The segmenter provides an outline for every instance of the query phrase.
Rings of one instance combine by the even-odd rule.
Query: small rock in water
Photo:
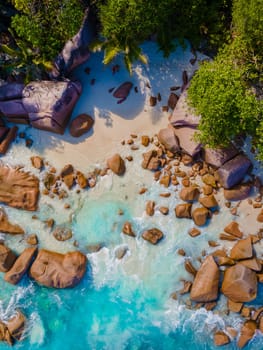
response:
[[[115,257],[120,260],[121,259],[125,256],[128,250],[128,247],[126,246],[122,246],[118,247],[115,251]]]
[[[143,232],[142,237],[144,239],[155,245],[156,244],[163,238],[163,234],[162,231],[156,228],[151,228],[153,229],[149,229]]]
[[[70,239],[71,237],[72,239],[72,233],[71,229],[69,229],[65,227],[57,227],[52,233],[55,238],[59,241],[65,241]]]

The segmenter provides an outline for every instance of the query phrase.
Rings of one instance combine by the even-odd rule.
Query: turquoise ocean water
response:
[[[75,249],[73,242],[78,241],[80,250],[88,257],[87,273],[79,285],[72,289],[61,290],[49,289],[38,285],[27,276],[15,287],[3,281],[3,273],[0,277],[0,319],[8,319],[19,307],[27,317],[27,326],[23,341],[15,343],[13,349],[28,350],[197,350],[214,350],[213,333],[216,329],[224,329],[227,325],[240,330],[241,320],[236,314],[226,315],[226,301],[222,295],[214,312],[208,312],[203,308],[196,310],[187,307],[189,295],[180,296],[179,291],[183,286],[182,279],[191,280],[191,276],[184,269],[185,258],[177,254],[178,248],[183,248],[196,267],[200,267],[197,260],[205,249],[209,253],[212,249],[207,245],[207,240],[216,240],[223,227],[233,219],[229,211],[223,206],[218,215],[213,217],[213,221],[201,229],[201,235],[195,238],[190,237],[187,232],[193,225],[191,221],[186,219],[177,220],[174,214],[174,208],[180,201],[178,197],[178,188],[168,188],[172,194],[170,198],[161,198],[159,194],[168,191],[158,184],[153,182],[151,173],[141,169],[141,153],[145,150],[139,150],[134,156],[134,161],[127,165],[127,173],[122,179],[110,174],[100,179],[96,187],[78,194],[73,190],[67,200],[72,209],[65,211],[63,202],[41,195],[39,210],[36,214],[40,220],[32,220],[32,213],[6,208],[11,221],[18,223],[29,233],[37,233],[39,238],[39,246],[51,250],[64,252]],[[41,149],[36,141],[31,150],[26,149],[19,140],[3,160],[12,165],[23,163],[29,171],[38,172],[30,166],[30,155],[40,153]],[[66,242],[57,242],[42,222],[52,216],[57,223],[69,226],[73,231],[73,238]],[[164,239],[154,247],[140,237],[144,229],[156,227],[163,231]],[[171,213],[165,217],[156,210],[154,217],[147,217],[145,213],[145,204],[147,200],[155,200],[158,206],[168,206]],[[3,237],[7,244],[19,253],[23,250],[25,243],[20,237]],[[257,350],[263,349],[263,336],[259,332],[246,349]],[[136,233],[136,239],[122,234],[122,227],[126,220],[130,220]],[[127,248],[126,255],[120,260],[116,258],[115,251],[121,248]],[[100,244],[104,247],[98,252],[90,253],[87,246]],[[237,349],[236,341],[222,348],[228,350]],[[138,190],[145,185],[149,190],[142,195],[138,195]],[[7,344],[0,343],[0,350],[11,349]],[[262,306],[262,292],[260,290],[257,305]],[[172,292],[177,292],[178,300],[173,300],[170,296]],[[34,131],[25,131],[34,137]],[[167,77],[172,76],[167,69]],[[118,214],[121,208],[123,215]],[[46,138],[52,137],[47,133]]]

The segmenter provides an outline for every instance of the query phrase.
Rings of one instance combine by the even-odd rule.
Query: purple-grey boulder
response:
[[[244,155],[240,154],[228,161],[222,166],[217,170],[216,175],[221,185],[222,186],[227,189],[231,188],[240,183],[247,173],[252,164],[250,160]]]

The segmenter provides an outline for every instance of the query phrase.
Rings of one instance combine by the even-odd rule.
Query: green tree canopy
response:
[[[11,26],[17,36],[31,47],[36,54],[45,60],[50,60],[54,58],[62,48],[65,42],[75,34],[78,30],[82,21],[84,8],[83,3],[79,0],[11,0],[18,12],[19,13],[12,17],[12,21]]]

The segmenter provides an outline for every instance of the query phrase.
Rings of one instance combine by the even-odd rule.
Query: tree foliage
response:
[[[175,48],[174,39],[178,39],[182,44],[185,39],[189,39],[194,46],[198,47],[202,40],[212,39],[209,41],[217,46],[225,40],[228,32],[228,14],[231,2],[230,0],[194,0],[190,1],[178,0],[154,0],[150,1],[138,0],[97,0],[95,3],[98,9],[98,15],[101,26],[101,40],[93,45],[93,48],[99,48],[104,50],[105,55],[104,62],[108,63],[118,54],[123,54],[127,68],[131,71],[131,63],[137,59],[146,60],[139,47],[141,43],[152,36],[155,36],[160,48],[166,57]]]
[[[80,0],[25,0],[12,0],[15,7],[19,12],[14,17],[13,15],[11,25],[18,38],[28,44],[37,56],[41,57],[44,60],[50,60],[54,58],[62,48],[65,42],[77,32],[83,18],[83,5]]]
[[[189,90],[188,96],[189,102],[196,110],[202,116],[197,137],[202,143],[214,147],[226,144],[238,134],[243,133],[253,136],[253,144],[257,147],[259,159],[263,160],[263,81],[262,77],[263,59],[262,49],[263,39],[263,0],[233,0],[233,10],[232,14],[233,22],[232,40],[224,45],[224,49],[219,52],[214,60],[203,64],[193,78]]]

